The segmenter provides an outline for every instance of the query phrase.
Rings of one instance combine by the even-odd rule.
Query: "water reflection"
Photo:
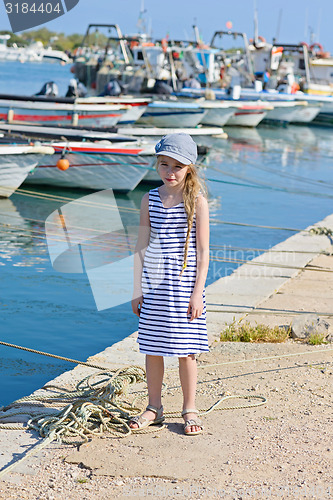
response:
[[[259,253],[256,249],[267,249],[290,236],[290,232],[280,229],[255,227],[260,225],[303,228],[320,220],[332,212],[333,178],[332,160],[333,148],[330,131],[315,128],[294,126],[285,129],[262,127],[251,129],[231,128],[228,139],[205,138],[206,143],[210,146],[205,175],[208,183],[211,224],[211,261],[207,284],[231,273],[238,266],[222,259],[235,258],[248,259]],[[0,200],[0,275],[2,280],[0,306],[3,340],[67,356],[83,359],[132,333],[137,327],[137,319],[131,312],[130,304],[97,313],[88,279],[84,274],[58,273],[51,266],[45,239],[44,226],[48,216],[65,204],[92,193],[86,190],[57,189],[36,186],[27,188],[24,184],[21,191],[16,193],[8,200]],[[15,363],[0,367],[6,393],[0,400],[0,404],[30,392],[55,375],[52,367],[28,382],[24,374],[30,362],[46,364],[42,359],[32,359],[31,354],[7,350],[0,354],[23,364],[19,371]],[[139,211],[142,197],[153,185],[143,184],[127,195],[115,195],[123,227],[139,226]],[[249,223],[248,227],[222,224],[221,221]]]

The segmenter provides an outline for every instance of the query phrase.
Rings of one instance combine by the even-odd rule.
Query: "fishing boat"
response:
[[[207,111],[198,104],[190,103],[167,101],[154,101],[149,104],[146,111],[138,121],[138,125],[145,125],[153,127],[167,128],[169,127],[174,128],[195,127],[200,123]]]
[[[70,126],[42,125],[36,125],[29,123],[0,122],[0,131],[2,131],[6,134],[13,137],[27,137],[37,139],[63,140],[63,138],[74,141],[80,141],[84,140],[95,141],[101,141],[106,140],[115,143],[134,141],[138,139],[128,135],[137,129],[124,126],[122,129],[116,127],[106,128],[91,127],[87,128]]]
[[[278,124],[299,123],[309,123],[315,119],[318,114],[322,112],[322,103],[318,102],[312,95],[310,99],[302,93],[300,94],[288,94],[275,91],[260,91],[250,88],[240,88],[239,98],[233,99],[230,97],[225,89],[210,89],[214,94],[215,99],[219,101],[230,103],[231,106],[262,106],[267,108],[267,114],[261,119],[267,122]],[[199,98],[205,95],[205,89],[193,89],[185,88],[176,94],[183,97],[187,96],[192,98],[195,97]],[[234,116],[225,125],[236,124],[241,124],[235,122]]]
[[[45,144],[52,147],[56,153],[52,158],[45,156],[39,160],[38,167],[26,178],[26,183],[47,185],[72,188],[79,188],[97,190],[111,188],[116,191],[128,193],[133,190],[145,176],[148,170],[152,168],[155,158],[154,144],[147,142],[113,144],[109,141],[91,142],[87,141],[51,142]],[[65,167],[59,166],[59,160],[67,160]]]
[[[79,125],[90,126],[114,126],[122,117],[127,112],[129,108],[123,105],[103,104],[81,104],[72,99],[60,98],[48,98],[33,96],[16,96],[0,95],[0,119],[11,121],[15,121],[28,122],[36,124],[50,123]]]
[[[26,145],[0,144],[0,197],[4,197],[6,198],[12,195],[15,190],[24,182],[27,177],[35,168],[42,157],[48,157],[54,153],[53,147],[43,147]]]

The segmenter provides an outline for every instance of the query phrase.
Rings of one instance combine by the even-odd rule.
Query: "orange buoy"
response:
[[[70,165],[68,160],[64,158],[62,158],[58,160],[56,165],[59,170],[64,171],[68,169]]]

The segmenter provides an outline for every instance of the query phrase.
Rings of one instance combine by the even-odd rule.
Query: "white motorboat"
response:
[[[137,123],[153,127],[168,128],[174,128],[195,127],[200,123],[207,111],[198,104],[173,101],[154,101],[148,105],[147,109],[138,121]]]
[[[144,98],[124,95],[120,97],[104,96],[79,98],[75,101],[80,104],[110,104],[123,106],[127,106],[127,111],[120,119],[118,123],[123,125],[128,124],[132,124],[136,122],[142,115],[146,110],[148,105],[151,101],[151,98]]]
[[[267,114],[264,120],[266,122],[271,122],[283,124],[288,124],[295,120],[300,109],[307,107],[307,103],[303,101],[298,103],[294,101],[270,101],[272,108]],[[298,114],[301,116],[301,113]]]
[[[44,49],[43,42],[38,41],[26,47],[20,47],[14,43],[11,47],[7,46],[7,42],[11,37],[8,34],[0,35],[0,60],[11,61],[18,61],[22,63],[29,62],[59,62],[66,65],[70,60],[66,53],[58,50],[54,50],[50,47]]]
[[[265,118],[267,114],[272,108],[272,107],[263,103],[252,103],[242,102],[237,106],[235,111],[233,115],[228,119],[226,125],[229,126],[238,126],[255,127]]]
[[[38,166],[26,179],[26,183],[48,185],[64,187],[90,189],[95,190],[111,188],[116,191],[127,192],[132,191],[144,177],[155,161],[155,151],[153,143],[143,143],[135,142],[116,144],[106,141],[94,142],[84,141],[76,142],[50,142],[46,144],[54,148],[56,154],[51,158],[46,156],[40,159]],[[58,160],[63,158],[67,159],[69,163],[67,170],[60,170],[57,166]]]
[[[20,186],[37,165],[41,157],[41,156],[46,157],[53,154],[54,150],[50,147],[38,147],[26,145],[22,145],[0,144],[0,197],[10,197],[16,189]]]
[[[213,126],[218,127],[223,127],[228,121],[235,113],[237,109],[233,104],[225,101],[214,101],[206,100],[200,103],[201,107],[207,110],[201,121],[201,124]]]
[[[238,105],[251,105],[258,104],[272,107],[262,119],[266,121],[283,124],[291,123],[295,122],[300,123],[308,123],[315,119],[319,113],[323,111],[318,100],[313,99],[314,96],[307,96],[303,94],[288,94],[275,91],[258,91],[254,89],[246,88],[240,90],[240,99],[231,99],[228,95],[225,89],[210,89],[214,94],[218,102],[226,102],[233,106]],[[205,89],[193,89],[185,88],[176,95],[191,97],[197,97],[204,96]],[[234,117],[241,116],[238,110],[237,114],[230,118],[225,125],[236,124],[240,124],[240,119]]]

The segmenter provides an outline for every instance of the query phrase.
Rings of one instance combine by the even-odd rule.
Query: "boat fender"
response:
[[[44,154],[53,155],[55,152],[54,148],[50,146],[34,145],[25,153],[31,153]]]
[[[14,111],[13,109],[9,109],[7,115],[7,120],[10,124],[14,119]]]
[[[291,94],[295,94],[299,89],[300,91],[300,87],[298,83],[297,82],[293,82],[291,86],[290,94],[291,92]]]
[[[165,38],[164,38],[161,40],[161,44],[163,52],[165,53],[167,52],[168,44],[168,40]]]
[[[70,165],[69,161],[68,160],[64,158],[60,158],[57,162],[57,164],[56,165],[59,170],[64,171],[68,169]]]

